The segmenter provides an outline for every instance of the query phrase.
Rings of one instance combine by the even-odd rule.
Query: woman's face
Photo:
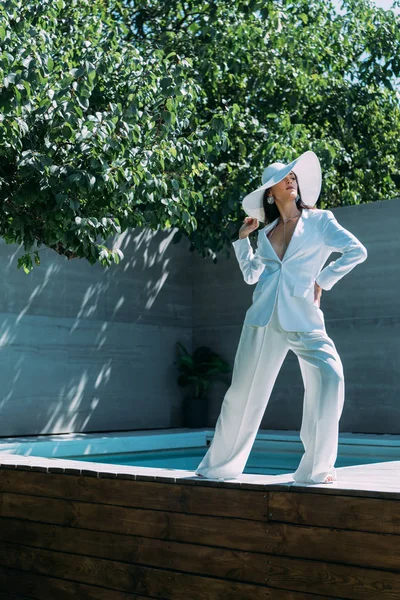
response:
[[[275,185],[271,187],[271,191],[272,195],[279,200],[291,200],[296,198],[298,193],[298,186],[296,176],[292,170],[287,176]]]

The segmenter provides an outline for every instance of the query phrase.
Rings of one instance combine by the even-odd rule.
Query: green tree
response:
[[[275,159],[288,162],[308,148],[317,152],[325,174],[320,205],[329,207],[385,199],[399,192],[400,118],[398,79],[400,75],[400,18],[390,11],[377,10],[370,0],[343,0],[344,15],[338,14],[331,1],[309,0],[259,2],[251,0],[203,0],[195,1],[125,0],[40,0],[7,0],[0,7],[0,235],[9,243],[24,243],[25,254],[18,261],[28,273],[32,267],[32,254],[38,264],[40,247],[49,247],[70,258],[79,257],[106,265],[121,258],[120,251],[111,252],[106,245],[108,239],[129,227],[178,228],[175,242],[184,234],[191,240],[190,249],[215,259],[221,250],[228,251],[244,216],[239,202],[248,191],[258,186],[263,168]]]
[[[228,247],[243,219],[240,201],[249,191],[261,185],[261,174],[266,165],[276,160],[289,162],[306,149],[315,150],[322,164],[323,179],[320,206],[331,207],[386,199],[400,193],[400,17],[393,12],[379,9],[370,0],[343,0],[341,15],[330,0],[287,0],[264,2],[253,0],[188,1],[174,0],[167,2],[135,0],[136,13],[120,10],[119,17],[130,29],[129,39],[145,48],[157,46],[168,52],[171,48],[193,60],[204,94],[197,113],[198,121],[205,122],[214,111],[234,106],[239,108],[224,148],[209,155],[208,166],[195,183],[206,199],[197,208],[195,214],[199,227],[191,236],[192,246],[205,255],[207,250],[214,258],[217,252]]]
[[[203,199],[190,183],[205,168],[204,155],[226,137],[226,132],[217,133],[213,122],[197,123],[195,117],[201,87],[193,76],[192,60],[154,48],[146,54],[133,44],[126,41],[127,28],[99,1],[73,0],[69,2],[11,0],[0,5],[0,195],[1,202],[0,234],[8,243],[23,243],[26,252],[18,261],[28,273],[32,268],[32,256],[39,265],[39,247],[46,246],[69,258],[84,257],[92,264],[98,260],[104,265],[119,261],[122,251],[111,252],[104,243],[109,237],[130,227],[145,226],[167,228],[177,225],[189,234],[195,229],[194,205]],[[192,132],[185,138],[184,131]]]

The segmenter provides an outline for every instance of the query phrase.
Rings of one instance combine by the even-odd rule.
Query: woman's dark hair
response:
[[[272,204],[268,203],[268,194],[271,188],[272,187],[264,189],[263,200],[263,206],[265,217],[265,225],[273,221],[280,216],[279,210],[275,202]],[[296,174],[294,173],[298,187],[298,193],[299,197],[295,204],[300,211],[304,208],[311,210],[317,208],[314,206],[310,206],[306,204],[302,201],[300,188]]]

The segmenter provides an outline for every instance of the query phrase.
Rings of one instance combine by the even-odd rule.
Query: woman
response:
[[[326,332],[323,311],[319,308],[322,290],[330,290],[336,282],[368,257],[366,248],[354,235],[339,224],[332,211],[315,208],[322,182],[320,163],[313,151],[307,151],[289,164],[273,163],[264,170],[262,186],[244,198],[242,205],[248,215],[239,231],[239,239],[232,243],[246,284],[258,283],[253,294],[253,301],[246,314],[235,358],[231,384],[226,393],[216,425],[213,439],[205,456],[195,471],[196,475],[213,479],[233,479],[243,472],[278,374],[288,350],[292,350],[298,358],[304,385],[303,415],[300,436],[305,451],[293,476],[294,481],[305,483],[332,483],[338,478],[334,466],[337,457],[339,424],[344,402],[344,377],[342,364],[334,343]],[[259,226],[260,219],[267,225],[258,232],[258,244],[255,254],[247,236]],[[322,269],[332,251],[342,252],[342,256]]]

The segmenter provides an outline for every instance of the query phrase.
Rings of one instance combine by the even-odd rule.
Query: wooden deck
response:
[[[337,469],[338,481],[333,484],[304,486],[294,483],[290,476],[243,475],[237,480],[218,482],[202,480],[189,471],[132,467],[1,454],[0,460],[0,598],[6,600],[123,600],[157,598],[161,600],[314,600],[325,598],[364,600],[400,600],[400,462],[390,462]]]

